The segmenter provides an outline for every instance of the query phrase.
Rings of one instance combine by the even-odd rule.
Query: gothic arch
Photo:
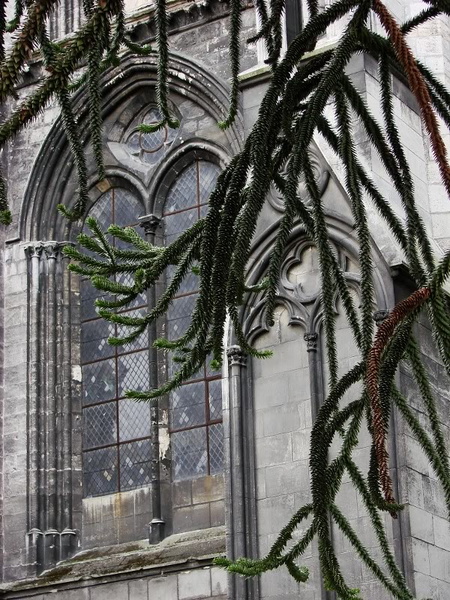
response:
[[[21,240],[74,238],[74,230],[56,210],[56,205],[62,202],[71,207],[76,187],[76,180],[69,148],[61,120],[58,118],[43,144],[32,171],[20,213],[19,230]],[[130,114],[122,108],[126,102],[141,102],[141,109],[155,88],[157,73],[157,57],[138,58],[128,55],[123,60],[120,67],[108,70],[104,75],[103,115],[106,131],[114,140],[129,124]],[[223,118],[226,113],[228,104],[228,87],[201,65],[178,53],[172,53],[169,72],[169,93],[177,94],[199,106],[216,122]],[[221,135],[222,143],[213,144],[222,157],[239,151],[243,137],[242,119],[238,117],[235,125]],[[74,99],[83,145],[88,143],[87,113],[88,113],[86,92],[80,91]],[[88,169],[93,183],[95,181],[93,158],[88,156]],[[204,140],[188,139],[188,144],[206,145]],[[148,188],[149,183],[142,180],[142,184]]]

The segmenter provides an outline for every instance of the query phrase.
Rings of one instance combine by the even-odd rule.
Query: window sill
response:
[[[225,553],[225,527],[217,527],[208,529],[172,535],[153,547],[145,540],[138,542],[83,551],[76,555],[70,560],[59,563],[57,567],[45,572],[39,577],[11,584],[0,586],[0,591],[5,598],[24,598],[34,596],[37,591],[41,594],[51,593],[60,589],[68,589],[78,582],[83,581],[83,586],[126,579],[161,576],[186,570],[211,566],[214,558]]]

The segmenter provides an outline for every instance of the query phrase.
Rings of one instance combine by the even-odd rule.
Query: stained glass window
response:
[[[148,335],[144,334],[130,345],[114,348],[107,343],[107,338],[112,335],[120,335],[120,327],[103,321],[95,311],[94,300],[102,294],[92,286],[88,280],[81,280],[81,342],[83,421],[83,475],[85,496],[97,496],[131,489],[147,485],[150,481],[150,405],[134,402],[123,397],[126,389],[149,389]],[[112,222],[124,226],[136,224],[138,216],[142,214],[142,206],[136,198],[125,189],[113,188],[101,196],[90,212],[105,230]],[[141,296],[124,312],[134,316],[145,310],[146,298]]]
[[[170,423],[172,458],[172,471],[174,480],[190,479],[209,474],[216,474],[222,471],[223,455],[222,403],[220,373],[211,371],[207,364],[192,379],[170,394]],[[215,164],[207,161],[197,160],[185,168],[170,187],[165,204],[164,216],[166,243],[172,242],[187,228],[197,221],[206,212],[208,198],[213,189],[220,170]],[[168,339],[177,339],[187,330],[197,297],[198,279],[193,273],[184,283],[178,295],[169,308],[167,315]],[[168,371],[169,377],[178,366],[169,361]]]

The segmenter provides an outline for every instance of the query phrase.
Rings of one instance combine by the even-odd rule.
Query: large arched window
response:
[[[132,344],[116,348],[107,343],[108,336],[119,334],[116,326],[101,319],[95,309],[94,300],[99,294],[87,279],[81,281],[81,343],[83,422],[83,489],[85,497],[101,495],[132,489],[146,485],[150,480],[150,418],[149,405],[124,398],[126,389],[149,389],[148,345],[148,336],[144,334]],[[135,225],[143,210],[142,205],[129,191],[121,188],[112,188],[100,197],[90,212],[105,230],[112,222],[122,226]],[[136,314],[145,309],[147,299],[143,296],[134,302],[134,306],[123,311],[129,314]]]
[[[221,382],[219,373],[211,371],[207,364],[189,381],[170,394],[170,417],[169,422],[171,437],[172,461],[172,480],[190,479],[221,472],[223,464],[223,440]],[[169,188],[164,209],[165,236],[167,244],[171,242],[206,213],[208,197],[214,188],[220,169],[216,164],[205,160],[195,160],[183,169]],[[170,306],[167,316],[167,330],[169,339],[176,339],[186,331],[197,298],[198,278],[193,274],[185,280],[176,298]],[[175,365],[169,362],[168,367],[170,376]]]

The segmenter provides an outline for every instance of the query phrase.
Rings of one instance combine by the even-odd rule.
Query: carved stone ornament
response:
[[[140,225],[144,230],[146,234],[154,234],[161,222],[160,218],[154,214],[150,214],[139,218]]]
[[[319,191],[321,197],[326,189],[330,176],[330,172],[325,168],[319,154],[316,150],[310,150],[309,153],[311,165]],[[268,196],[268,202],[277,212],[284,212],[285,205],[283,196],[272,183]],[[310,207],[312,202],[307,190],[306,183],[303,176],[299,180],[297,188],[297,195],[306,206]],[[279,174],[286,179],[289,162],[289,160]]]
[[[311,332],[304,334],[304,340],[306,341],[307,345],[307,352],[315,352],[317,349],[318,334],[314,332]]]
[[[226,349],[229,365],[231,367],[236,365],[241,366],[246,366],[247,362],[247,357],[246,353],[242,350],[240,346],[234,345],[227,348],[227,351]]]

